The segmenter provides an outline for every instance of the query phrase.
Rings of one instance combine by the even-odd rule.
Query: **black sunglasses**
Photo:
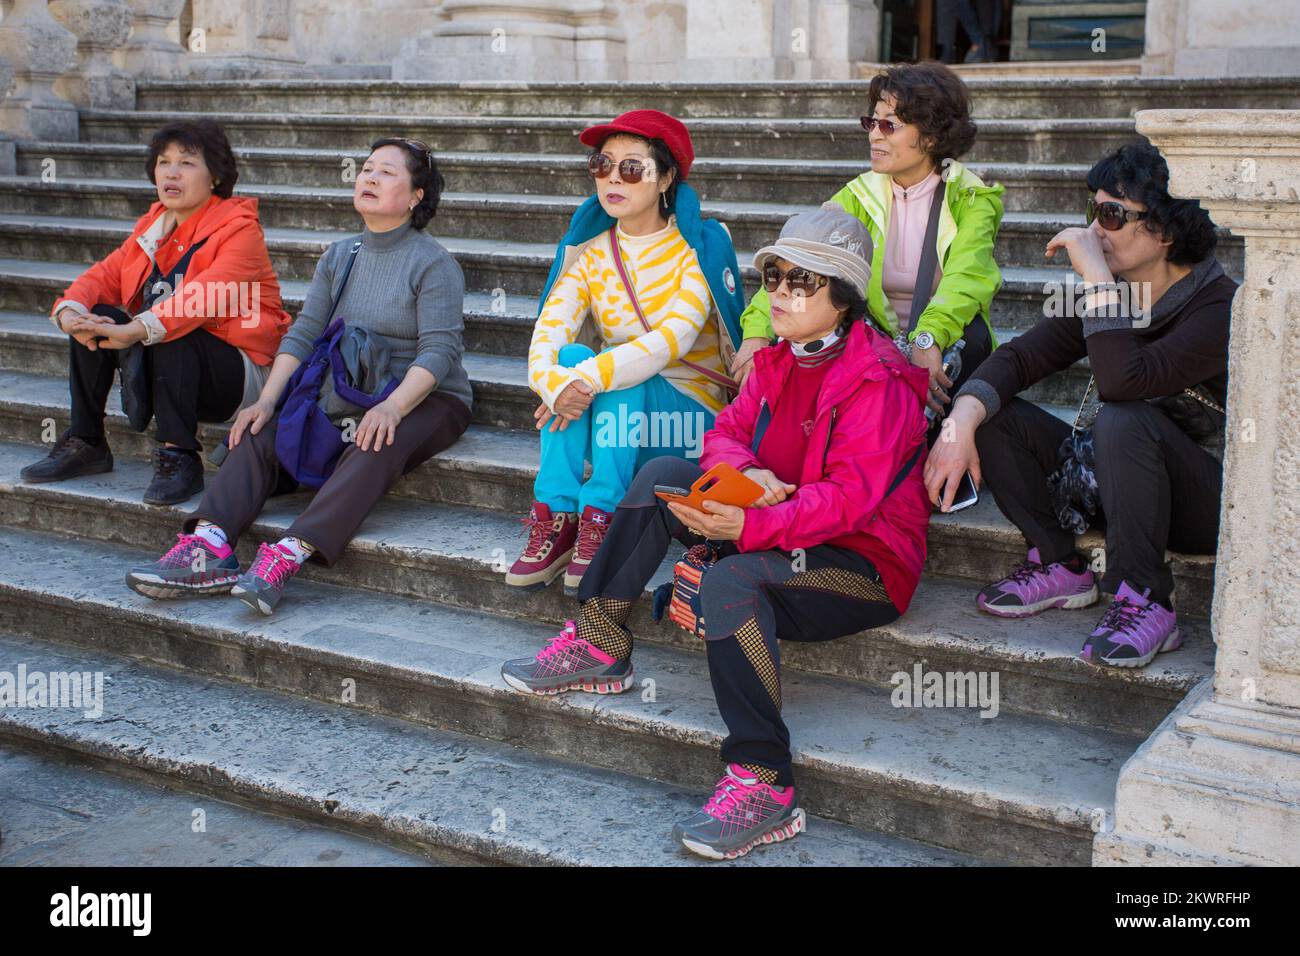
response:
[[[797,294],[807,297],[814,295],[819,289],[829,283],[829,278],[797,266],[783,272],[773,262],[764,266],[762,275],[764,288],[770,294],[775,294],[784,279],[788,283],[792,294]]]
[[[1087,201],[1085,215],[1087,224],[1091,225],[1094,221],[1098,221],[1105,231],[1117,231],[1123,228],[1127,222],[1143,220],[1149,216],[1147,211],[1135,211],[1126,209],[1121,203],[1114,201],[1097,202],[1091,196]]]
[[[629,184],[639,183],[647,173],[653,174],[654,167],[635,159],[627,158],[617,164],[620,179]],[[612,159],[604,153],[591,154],[587,162],[588,170],[595,179],[605,179],[610,175],[615,165]]]

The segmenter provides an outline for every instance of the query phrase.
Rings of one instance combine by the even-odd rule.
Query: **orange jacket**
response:
[[[157,230],[151,231],[166,210],[159,201],[137,222],[130,237],[106,258],[93,265],[65,290],[50,314],[69,304],[87,310],[101,304],[122,307],[135,316],[143,308],[143,287],[156,262],[165,277],[193,244],[207,240],[193,255],[180,288],[154,302],[149,311],[166,332],[161,341],[172,341],[200,328],[245,351],[257,365],[270,365],[291,319],[282,306],[280,291],[261,229],[255,199],[238,197],[227,199],[213,196],[208,203],[158,243],[152,260],[146,249]]]

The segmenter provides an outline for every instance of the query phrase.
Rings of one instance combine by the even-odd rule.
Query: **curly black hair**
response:
[[[224,199],[230,198],[238,178],[237,164],[230,144],[222,126],[208,118],[194,121],[179,121],[167,124],[155,132],[151,138],[145,167],[149,182],[156,184],[155,171],[158,158],[172,143],[187,151],[202,154],[205,163],[214,180],[213,193]]]
[[[920,145],[938,167],[947,158],[956,159],[969,151],[975,142],[977,127],[972,119],[969,91],[962,79],[945,65],[931,60],[913,64],[890,66],[872,79],[868,91],[868,115],[873,115],[878,102],[888,94],[895,98],[895,113],[902,121],[919,127]]]
[[[412,211],[410,224],[413,229],[423,230],[435,216],[445,182],[438,168],[431,149],[428,145],[419,141],[398,137],[385,137],[374,141],[370,147],[371,155],[380,148],[391,145],[400,147],[406,157],[406,167],[410,173],[412,190],[423,189],[425,194]]]
[[[664,193],[667,208],[670,212],[674,211],[678,184],[683,180],[679,167],[669,148],[663,140],[657,138],[651,139],[623,131],[617,131],[608,136],[593,150],[592,155],[598,155],[603,149],[604,143],[614,136],[621,136],[639,140],[647,144],[655,164],[657,174],[662,176],[669,171],[673,174],[671,183]]]
[[[1102,190],[1111,195],[1145,204],[1148,216],[1138,224],[1171,242],[1166,255],[1167,260],[1177,265],[1192,265],[1212,255],[1218,242],[1215,224],[1197,200],[1173,198],[1168,192],[1169,174],[1167,163],[1154,146],[1148,143],[1125,145],[1104,157],[1091,168],[1087,176],[1087,186],[1090,193]]]

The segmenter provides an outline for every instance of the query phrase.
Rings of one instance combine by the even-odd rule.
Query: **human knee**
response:
[[[590,358],[594,357],[594,351],[587,346],[579,343],[570,343],[560,347],[556,361],[559,366],[568,368],[573,367]]]
[[[698,465],[679,458],[668,456],[660,456],[649,461],[637,472],[623,502],[630,505],[643,505],[655,503],[654,489],[656,485],[664,485],[687,488],[703,473]]]

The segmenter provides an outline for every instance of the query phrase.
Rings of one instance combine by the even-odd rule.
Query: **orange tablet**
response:
[[[663,486],[656,486],[655,494],[666,501],[674,501],[704,512],[703,504],[705,500],[746,508],[763,495],[765,489],[730,464],[720,463],[711,468],[698,478],[689,489],[668,489]]]

